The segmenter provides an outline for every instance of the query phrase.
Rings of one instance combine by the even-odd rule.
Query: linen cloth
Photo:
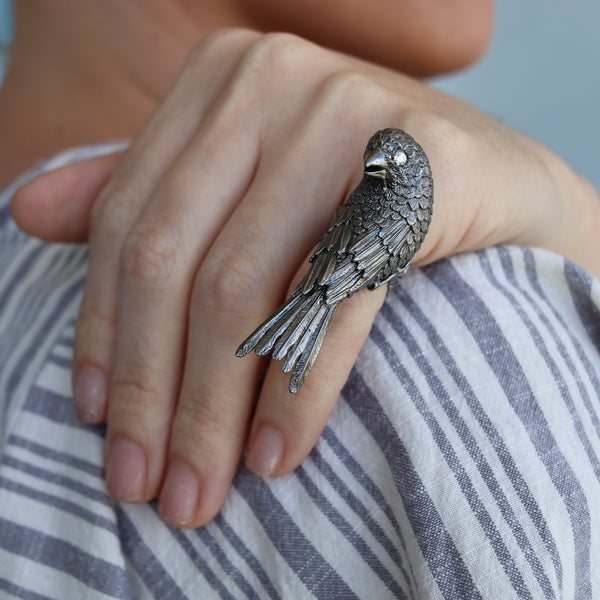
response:
[[[87,247],[44,243],[19,233],[8,211],[15,188],[43,171],[116,149],[121,144],[106,144],[67,151],[22,177],[0,195],[0,597],[36,599],[314,599],[600,599],[600,284],[580,268],[548,251],[502,246],[445,260],[409,273],[389,294],[317,446],[293,474],[274,480],[260,479],[241,466],[223,508],[213,523],[194,531],[173,530],[159,519],[155,503],[132,505],[115,502],[106,494],[102,466],[103,428],[81,425],[74,416],[70,378],[74,328],[87,268]]]

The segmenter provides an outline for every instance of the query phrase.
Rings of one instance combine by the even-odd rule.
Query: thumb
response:
[[[122,156],[122,152],[115,153],[74,163],[43,174],[21,188],[16,192],[12,202],[12,215],[19,227],[29,234],[45,240],[57,242],[86,242],[89,230],[89,218],[94,202],[114,171]]]

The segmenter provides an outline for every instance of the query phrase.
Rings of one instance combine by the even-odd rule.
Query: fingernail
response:
[[[85,365],[80,368],[77,374],[75,390],[75,408],[78,419],[85,423],[97,423],[104,419],[106,399],[106,380],[103,372],[99,369],[93,366]]]
[[[135,443],[123,438],[116,438],[112,441],[107,466],[107,485],[110,495],[118,500],[127,501],[134,501],[140,499],[144,490],[146,478],[146,456],[144,451]]]
[[[183,461],[175,459],[169,464],[159,503],[159,511],[163,519],[169,524],[176,527],[187,527],[194,521],[197,509],[200,487],[198,478],[194,470]]]
[[[279,431],[269,425],[262,424],[251,442],[246,461],[246,465],[255,473],[262,476],[272,476],[276,471],[281,461],[284,450],[284,442],[283,437]]]

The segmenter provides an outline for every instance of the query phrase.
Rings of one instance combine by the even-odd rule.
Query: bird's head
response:
[[[364,156],[364,172],[366,177],[384,180],[387,186],[391,187],[404,181],[413,173],[413,167],[417,166],[419,170],[426,165],[428,166],[428,161],[422,149],[409,134],[401,130],[389,128],[378,131],[372,136],[367,145]]]

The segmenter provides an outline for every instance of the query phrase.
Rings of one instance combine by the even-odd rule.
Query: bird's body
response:
[[[374,289],[385,283],[391,284],[405,274],[429,227],[433,202],[433,184],[429,162],[421,147],[405,132],[395,129],[386,129],[376,133],[370,140],[365,151],[365,173],[362,181],[338,210],[310,260],[312,267],[285,303],[238,348],[236,355],[242,357],[254,349],[259,356],[271,353],[274,360],[285,358],[283,372],[293,371],[290,382],[290,392],[294,393],[303,385],[315,361],[330,322],[340,302],[363,288]]]

